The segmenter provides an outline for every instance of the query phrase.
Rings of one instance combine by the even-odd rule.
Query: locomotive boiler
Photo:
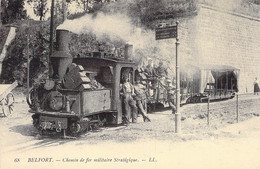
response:
[[[50,58],[50,60],[53,70],[53,74],[49,77],[44,78],[39,82],[34,84],[27,97],[27,101],[30,108],[29,112],[31,112],[34,126],[42,133],[62,133],[65,135],[70,135],[75,136],[90,129],[96,128],[105,124],[108,125],[114,125],[122,123],[122,105],[120,95],[120,86],[122,75],[127,72],[132,82],[134,78],[135,65],[131,60],[131,45],[126,46],[125,59],[115,59],[107,57],[104,53],[92,53],[92,57],[86,56],[82,56],[78,58],[73,58],[70,54],[68,45],[69,39],[69,31],[65,30],[56,30],[56,37],[57,49]]]

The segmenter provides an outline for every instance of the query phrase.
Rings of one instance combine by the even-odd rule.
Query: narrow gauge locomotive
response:
[[[65,135],[77,135],[91,128],[95,128],[104,124],[115,125],[122,123],[122,117],[123,111],[122,104],[122,100],[120,96],[120,85],[122,82],[122,76],[127,73],[130,78],[130,81],[133,83],[136,68],[134,63],[129,59],[120,60],[118,59],[105,57],[103,53],[92,53],[92,57],[84,57],[74,58],[70,55],[68,46],[69,36],[69,32],[66,30],[57,30],[56,33],[57,48],[50,59],[53,69],[53,74],[51,78],[42,79],[40,83],[35,84],[27,96],[27,101],[30,107],[29,112],[33,113],[32,117],[34,126],[41,132],[49,134],[59,132]],[[126,45],[125,56],[130,56],[132,47],[131,45]],[[94,88],[91,86],[97,86]]]

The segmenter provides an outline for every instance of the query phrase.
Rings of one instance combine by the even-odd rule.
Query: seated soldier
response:
[[[160,60],[159,65],[155,70],[155,76],[159,78],[166,78],[168,75],[167,69],[164,67],[163,66],[163,62],[161,61]]]
[[[159,63],[159,66],[156,68],[154,74],[156,78],[157,76],[157,82],[160,81],[163,86],[164,86],[168,85],[166,83],[166,79],[168,75],[168,72],[166,68],[164,66],[163,68],[163,63],[161,60]]]
[[[160,91],[159,91],[161,87],[167,89],[167,81],[166,83],[167,79],[166,78],[168,75],[167,69],[163,67],[163,63],[164,62],[160,61],[158,66],[159,67],[155,68],[154,75],[155,79],[154,77],[154,93],[153,98],[157,99],[157,97],[160,97],[159,94]]]
[[[145,74],[147,77],[148,78],[152,78],[154,73],[154,69],[152,65],[152,61],[150,58],[148,61],[148,65],[146,66],[144,70]]]

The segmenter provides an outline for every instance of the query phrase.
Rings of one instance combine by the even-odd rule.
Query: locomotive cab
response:
[[[135,66],[133,62],[127,61],[122,61],[113,59],[103,58],[76,58],[72,61],[77,64],[81,64],[85,70],[91,71],[93,72],[97,72],[96,80],[105,87],[111,91],[111,107],[110,112],[112,116],[107,119],[107,124],[121,124],[122,122],[123,111],[122,106],[122,100],[120,96],[120,85],[122,82],[122,75],[124,71],[124,70],[128,69],[130,74],[132,77],[132,81],[133,83]]]

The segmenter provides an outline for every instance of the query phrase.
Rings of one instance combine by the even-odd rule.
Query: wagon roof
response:
[[[204,64],[200,64],[198,65],[187,65],[184,67],[192,67],[202,70],[209,70],[224,71],[230,71],[239,70],[239,69],[229,65],[216,65]]]

